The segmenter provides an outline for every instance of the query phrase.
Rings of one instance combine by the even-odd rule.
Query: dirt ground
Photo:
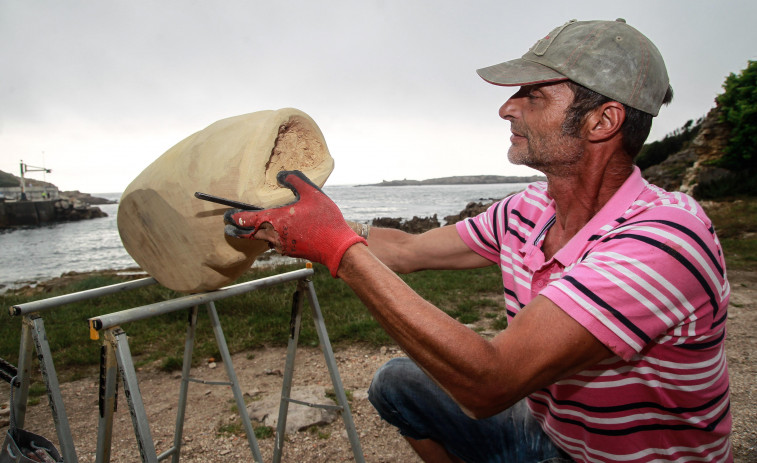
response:
[[[732,439],[736,463],[757,463],[757,271],[729,271],[732,294],[729,308],[727,349],[731,382],[731,403],[734,422]],[[367,399],[366,391],[375,370],[388,359],[402,354],[395,346],[372,348],[356,345],[334,349],[339,372],[346,390],[352,392],[351,410],[366,462],[416,462],[420,461],[393,428],[380,420]],[[253,461],[244,432],[236,434],[219,434],[219,428],[241,429],[230,387],[190,383],[189,400],[183,432],[182,462],[199,462]],[[180,374],[164,373],[148,366],[138,372],[139,385],[148,415],[153,440],[159,454],[169,448],[173,443]],[[97,377],[92,377],[63,384],[61,388],[80,463],[95,461],[98,418]],[[282,461],[302,463],[355,461],[341,418],[333,423],[320,428],[289,435],[285,443]],[[243,391],[248,398],[269,394],[279,394],[282,381],[279,371],[283,371],[286,353],[284,348],[269,348],[235,354],[232,361]],[[127,404],[119,388],[119,402],[114,424],[112,462],[140,462]],[[293,385],[330,385],[330,379],[320,349],[299,347]],[[28,409],[25,428],[45,436],[58,443],[47,400],[44,396],[41,403]],[[214,369],[204,362],[191,372],[194,377],[211,380],[226,380],[224,369],[218,364]],[[257,439],[264,461],[272,461],[274,438]],[[6,414],[0,416],[0,424],[7,418],[8,388],[0,388],[0,407],[4,407]],[[5,433],[6,426],[0,426],[0,432]]]

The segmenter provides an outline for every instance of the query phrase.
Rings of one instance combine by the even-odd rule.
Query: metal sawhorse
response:
[[[315,404],[304,404],[315,407],[334,408],[342,415],[356,461],[363,462],[364,458],[341,380],[312,282],[309,278],[314,272],[309,265],[308,268],[223,288],[216,291],[193,295],[130,309],[90,319],[90,329],[94,338],[101,331],[104,335],[103,403],[98,430],[97,462],[107,462],[112,436],[112,426],[118,371],[122,377],[141,456],[144,462],[156,462],[173,455],[173,462],[179,462],[184,414],[186,406],[188,385],[193,379],[189,376],[197,315],[197,309],[200,304],[206,304],[223,362],[230,380],[230,383],[215,383],[231,385],[255,461],[262,462],[262,458],[231,361],[230,356],[215,308],[214,301],[290,281],[297,281],[297,289],[294,293],[286,361],[273,458],[274,463],[280,462],[283,449],[287,412],[290,403],[303,403],[290,398],[296,351],[300,328],[302,307],[302,295],[306,295],[312,310],[317,332],[336,395],[338,406]],[[185,345],[180,394],[173,447],[157,456],[151,435],[146,413],[140,392],[126,334],[120,327],[124,323],[141,320],[183,309],[192,309]]]
[[[25,420],[31,375],[32,360],[34,356],[33,350],[35,350],[40,363],[40,368],[47,393],[60,448],[60,454],[66,463],[74,463],[78,462],[68,420],[60,391],[58,378],[55,369],[42,317],[43,313],[64,305],[147,286],[158,283],[152,278],[141,279],[50,298],[12,306],[9,310],[11,316],[22,316],[22,323],[16,382],[20,388],[14,395],[13,406],[17,427],[23,428]]]
[[[262,457],[249,418],[215,308],[214,301],[290,281],[298,281],[293,298],[287,353],[273,461],[279,463],[282,455],[288,407],[290,403],[303,403],[290,398],[296,350],[300,329],[303,293],[308,298],[322,349],[336,395],[338,405],[304,404],[312,407],[335,408],[342,416],[356,462],[365,462],[349,408],[313,285],[309,278],[314,272],[308,264],[308,268],[223,288],[212,292],[193,295],[104,315],[89,320],[91,337],[96,338],[102,332],[100,404],[96,462],[109,462],[112,437],[113,414],[115,410],[117,382],[120,374],[129,407],[141,457],[144,462],[157,462],[171,456],[174,463],[179,461],[188,384],[195,380],[189,376],[193,348],[198,306],[203,303],[207,306],[217,343],[230,382],[204,382],[208,384],[222,384],[231,386],[247,435],[254,461],[262,462]],[[179,401],[173,447],[157,456],[140,392],[126,334],[119,326],[124,323],[140,320],[182,309],[191,309],[185,345]],[[46,351],[38,345],[37,350],[40,357],[54,419],[62,449],[68,449],[71,456],[66,462],[77,461],[48,346]],[[25,410],[30,361],[23,362],[19,357],[20,367],[27,364],[26,389],[22,386],[23,394],[18,394],[13,406]],[[151,278],[113,286],[132,285],[136,287],[155,283]],[[43,334],[34,338],[41,339],[46,339]],[[128,288],[124,286],[110,292]],[[16,306],[12,310],[24,311]],[[25,344],[22,338],[22,352]],[[61,297],[75,296],[81,293]]]

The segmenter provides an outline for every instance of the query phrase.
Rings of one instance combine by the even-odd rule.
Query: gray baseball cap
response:
[[[669,80],[665,64],[659,51],[649,39],[622,19],[614,21],[582,21],[572,20],[556,28],[534,45],[520,58],[477,70],[478,74],[486,81],[496,85],[517,86],[570,80],[607,97],[654,116],[658,114],[669,85]]]

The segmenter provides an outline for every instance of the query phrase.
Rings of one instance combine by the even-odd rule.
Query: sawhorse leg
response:
[[[232,362],[228,347],[224,337],[214,303],[212,301],[207,304],[208,312],[219,349],[226,372],[229,379],[239,413],[248,438],[248,444],[252,451],[255,463],[262,463],[262,458],[246,406]]]
[[[116,402],[117,377],[119,371],[124,383],[124,392],[127,399],[141,457],[143,462],[157,462],[171,456],[173,463],[178,463],[180,456],[189,382],[198,382],[215,385],[229,385],[232,389],[242,421],[247,432],[248,442],[255,462],[262,463],[262,458],[233,365],[214,304],[210,302],[207,307],[212,326],[229,381],[223,382],[198,380],[190,377],[190,373],[197,320],[197,306],[190,309],[185,345],[182,370],[182,379],[180,387],[173,447],[157,456],[149,426],[125,332],[118,328],[106,330],[103,343],[101,378],[101,406],[96,463],[105,463],[109,461],[112,441],[112,425]]]
[[[136,372],[130,350],[126,333],[119,326],[105,331],[103,344],[108,349],[112,349],[118,365],[119,372],[123,380],[124,392],[131,416],[141,460],[146,463],[157,463],[158,459],[151,434],[145,408],[139,388]]]
[[[182,376],[179,394],[179,404],[178,402],[173,446],[170,450],[172,454],[172,463],[177,463],[179,460],[183,434],[183,425],[184,423],[189,383],[191,379],[190,374],[195,334],[197,321],[198,307],[194,306],[188,311],[188,323],[183,357],[182,372]]]
[[[118,369],[118,364],[113,346],[109,341],[104,341],[101,347],[100,381],[99,386],[99,418],[96,455],[95,463],[108,463],[110,460],[112,444],[113,418],[117,407]]]
[[[197,320],[197,307],[192,308],[190,312],[183,359],[182,376],[179,398],[173,448],[160,455],[161,459],[169,454],[173,454],[172,463],[178,463],[182,444],[183,426],[187,400],[189,382],[198,382],[215,385],[227,385],[231,387],[242,422],[247,434],[248,444],[251,450],[254,462],[262,463],[262,457],[246,407],[239,383],[236,375],[214,303],[212,301],[207,304],[207,309],[211,324],[229,381],[225,382],[203,381],[192,378],[190,373]]]
[[[14,415],[17,427],[22,428],[24,425],[29,388],[31,377],[32,345],[36,350],[40,363],[40,369],[45,383],[50,407],[59,442],[61,455],[66,462],[77,463],[77,459],[69,424],[60,392],[60,387],[54,365],[52,361],[52,356],[42,318],[35,316],[25,316],[22,322],[22,330],[20,346],[17,382],[20,384],[19,391],[14,394]]]
[[[11,405],[14,415],[17,427],[23,428],[25,423],[25,418],[27,407],[29,386],[31,381],[31,374],[32,360],[34,356],[34,343],[32,333],[33,329],[31,324],[23,319],[19,351],[19,364],[17,368],[17,375],[15,383],[19,385],[19,389],[14,394],[13,402]]]
[[[338,372],[335,359],[312,281],[304,279],[299,281],[297,289],[293,296],[292,311],[290,322],[290,330],[277,427],[273,459],[273,463],[280,463],[284,442],[288,407],[290,402],[301,403],[290,398],[294,369],[296,352],[301,324],[302,302],[302,294],[307,293],[308,300],[311,307],[316,329],[339,406],[335,407],[343,419],[356,463],[365,463],[364,457],[341,379]],[[305,404],[312,407],[329,408],[335,408],[332,406],[313,404]]]

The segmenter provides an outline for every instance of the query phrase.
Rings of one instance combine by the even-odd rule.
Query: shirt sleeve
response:
[[[486,211],[475,217],[465,219],[456,223],[456,228],[459,235],[466,245],[471,249],[483,257],[493,262],[499,262],[499,239],[490,225],[497,222],[497,209],[501,207],[501,203],[495,203]]]

